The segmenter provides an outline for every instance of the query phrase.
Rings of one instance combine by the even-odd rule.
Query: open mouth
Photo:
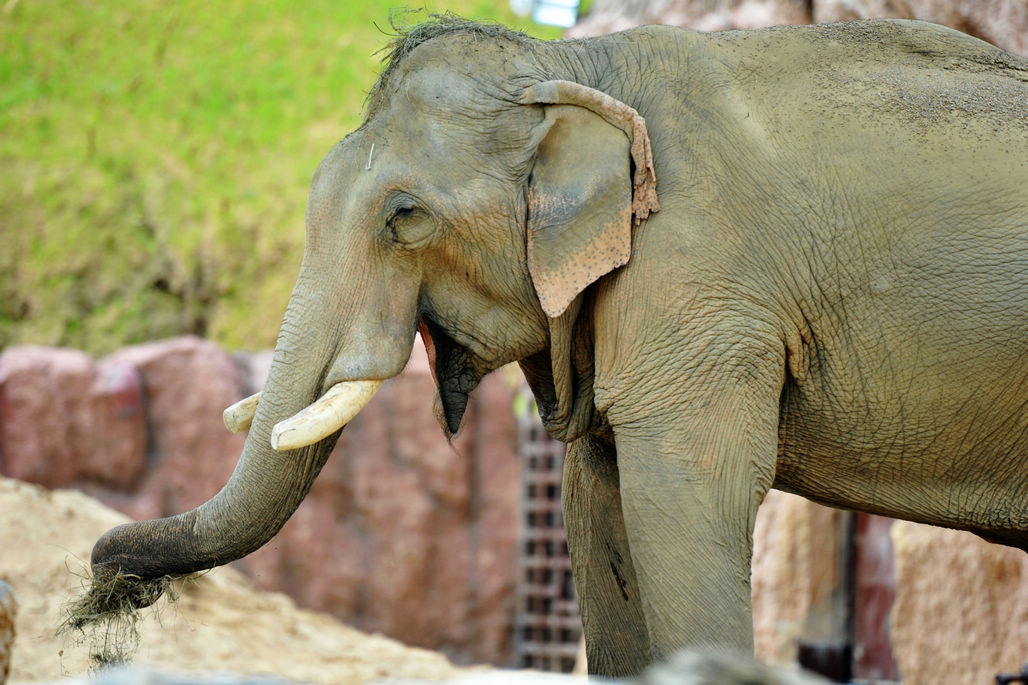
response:
[[[428,313],[420,315],[417,326],[425,346],[431,372],[438,388],[447,430],[452,435],[458,431],[467,405],[470,392],[477,386],[482,376],[471,352],[451,338],[447,333]]]
[[[436,347],[428,320],[424,314],[418,318],[417,329],[425,347],[429,364],[430,370],[437,387],[439,386],[439,379],[436,370],[437,358]]]

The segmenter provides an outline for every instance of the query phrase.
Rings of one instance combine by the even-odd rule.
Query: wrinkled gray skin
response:
[[[456,431],[467,395],[484,372],[520,360],[535,390],[549,431],[572,444],[565,466],[565,515],[593,673],[629,674],[682,645],[752,646],[749,567],[754,514],[771,485],[826,504],[974,531],[986,539],[1026,549],[1028,528],[1028,62],[952,30],[914,22],[875,22],[708,34],[655,26],[589,40],[545,43],[459,25],[397,56],[371,98],[367,122],[328,154],[313,180],[307,212],[307,248],[256,418],[236,471],[222,492],[192,513],[111,530],[95,547],[93,566],[150,576],[202,569],[240,557],[265,543],[299,505],[335,440],[279,454],[269,448],[270,427],[310,403],[335,381],[391,378],[404,368],[419,319],[432,344],[446,427]],[[527,87],[554,78],[585,84],[639,110],[651,137],[661,209],[632,230],[629,262],[570,290],[566,275],[610,246],[581,239],[622,209],[628,195],[628,144],[623,132],[581,107],[518,103]],[[539,304],[544,291],[570,305],[553,318]]]

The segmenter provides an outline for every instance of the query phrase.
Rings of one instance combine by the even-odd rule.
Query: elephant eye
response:
[[[395,209],[390,218],[388,223],[402,222],[416,212],[416,208],[412,206],[406,206]]]
[[[386,223],[389,233],[391,241],[411,247],[414,247],[428,239],[432,235],[434,228],[427,213],[417,206],[403,205],[393,210]]]

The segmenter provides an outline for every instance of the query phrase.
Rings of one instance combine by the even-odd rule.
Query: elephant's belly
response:
[[[834,395],[791,387],[783,394],[775,487],[834,506],[973,531],[995,541],[1028,549],[1028,414],[1024,396],[1012,403],[1003,398],[964,396],[953,388],[946,391],[924,388],[906,395],[894,388],[878,396],[865,391],[856,402],[840,403]],[[1021,386],[1028,388],[1028,377]]]

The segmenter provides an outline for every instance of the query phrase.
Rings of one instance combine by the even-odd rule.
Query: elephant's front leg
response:
[[[619,676],[639,674],[650,662],[649,640],[622,515],[615,446],[589,434],[571,444],[565,458],[562,496],[563,514],[584,629],[589,672],[596,675]]]
[[[653,658],[659,660],[680,647],[709,645],[753,650],[750,584],[752,533],[756,512],[773,479],[777,448],[777,392],[771,384],[727,383],[703,393],[692,392],[666,409],[648,411],[644,418],[614,425],[625,525],[641,593]]]

